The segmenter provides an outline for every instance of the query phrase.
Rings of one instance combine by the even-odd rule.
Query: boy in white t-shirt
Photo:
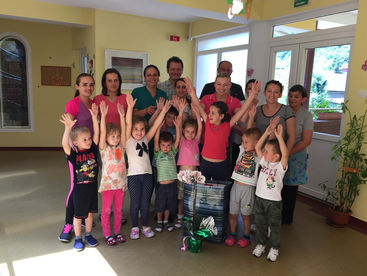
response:
[[[268,127],[256,145],[256,153],[260,160],[261,169],[256,188],[256,192],[254,212],[255,217],[256,233],[255,240],[257,245],[253,251],[253,256],[260,257],[264,252],[267,239],[268,227],[271,229],[270,240],[271,248],[266,259],[275,262],[279,253],[280,241],[281,215],[282,202],[281,196],[281,192],[283,185],[283,177],[287,169],[288,157],[288,152],[287,147],[282,137],[283,126],[279,124],[276,130],[277,119],[273,119]],[[262,147],[267,138],[274,132],[276,139],[268,140],[262,150]]]

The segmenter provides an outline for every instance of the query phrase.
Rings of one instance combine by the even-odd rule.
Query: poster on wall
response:
[[[71,86],[71,67],[57,66],[41,66],[41,85],[50,86]]]
[[[148,53],[141,52],[125,51],[105,49],[105,69],[114,68],[120,72],[122,79],[122,90],[131,90],[137,87],[140,87],[144,85],[144,81],[143,70],[147,66],[148,62]]]

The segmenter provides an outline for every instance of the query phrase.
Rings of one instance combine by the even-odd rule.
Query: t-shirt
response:
[[[281,195],[281,191],[283,186],[283,178],[287,168],[284,170],[282,165],[280,161],[278,162],[266,162],[263,156],[260,161],[261,168],[256,188],[256,196],[264,199],[276,201],[282,201]]]
[[[154,152],[154,157],[156,160],[157,170],[158,174],[157,179],[158,182],[162,181],[166,181],[173,180],[177,179],[177,171],[175,157],[178,151],[173,145],[168,153],[164,153],[159,149],[160,150]]]
[[[296,114],[296,136],[295,143],[299,142],[302,138],[302,134],[304,130],[313,130],[313,119],[312,115],[307,109],[302,106],[301,107]]]
[[[208,115],[205,124],[205,130],[204,132],[205,140],[202,152],[202,156],[207,158],[221,160],[225,160],[227,157],[226,153],[226,149],[228,142],[229,135],[231,130],[229,122],[224,122],[217,126],[209,122],[209,117]]]
[[[225,102],[226,103],[228,107],[228,111],[227,113],[231,116],[233,116],[235,110],[239,108],[241,108],[241,103],[238,99],[228,95],[228,96]],[[216,94],[211,94],[203,97],[200,102],[204,104],[205,106],[205,111],[208,115],[210,107],[213,103],[218,101],[216,97]]]
[[[74,126],[73,127],[83,126],[88,128],[90,130],[92,138],[94,133],[93,126],[93,122],[92,117],[88,108],[80,99],[79,96],[75,97],[66,104],[65,112],[70,114],[75,118],[73,119],[77,120]],[[90,104],[92,105],[93,101],[89,99]]]
[[[137,99],[136,103],[134,108],[138,110],[142,110],[150,106],[156,106],[156,101],[157,101],[162,97],[167,100],[167,96],[166,93],[158,88],[157,88],[155,97],[153,98],[151,94],[147,89],[146,86],[142,86],[144,87],[135,88],[132,92],[133,99]],[[151,117],[151,114],[146,114],[144,117],[148,122]]]
[[[171,85],[170,79],[165,81],[160,83],[159,82],[157,86],[158,88],[166,93],[168,99],[171,100],[173,95],[176,95],[175,87]]]
[[[242,87],[241,86],[237,84],[232,82],[232,84],[229,92],[231,96],[236,98],[240,101],[244,100],[245,99]],[[214,82],[210,83],[207,83],[204,87],[200,96],[200,99],[202,99],[205,95],[209,95],[215,93],[215,89]]]
[[[100,153],[102,162],[102,175],[100,183],[99,192],[121,189],[125,192],[127,189],[126,178],[126,170],[124,154],[124,149],[119,145],[115,147],[111,147],[108,144],[104,150],[100,149]]]
[[[286,121],[290,118],[295,117],[295,115],[292,109],[288,106],[282,104],[276,113],[271,116],[266,116],[263,111],[263,105],[257,107],[257,111],[254,119],[256,127],[260,129],[261,133],[264,133],[267,127],[268,127],[270,123],[270,119],[279,115],[280,116],[279,125],[280,123],[283,127],[283,138],[286,143],[287,139],[287,133],[286,128],[287,130]]]
[[[238,156],[233,173],[231,178],[241,183],[247,184],[249,185],[256,186],[258,177],[259,160],[255,152],[256,151],[245,151],[242,145],[238,148],[240,148],[239,156]]]
[[[97,184],[99,164],[98,163],[98,148],[93,142],[90,149],[84,150],[80,150],[76,151],[71,148],[70,155],[66,155],[68,162],[72,180],[72,185],[87,184]]]
[[[195,136],[195,138],[191,140],[188,140],[184,137],[182,137],[180,141],[179,148],[179,157],[177,163],[177,165],[182,166],[199,166],[200,164],[200,159],[199,148],[198,144],[200,143],[198,141]]]
[[[126,152],[128,159],[128,176],[134,175],[147,174],[152,174],[152,170],[150,161],[149,156],[149,152],[148,141],[145,135],[141,140],[136,140],[131,136],[126,143]]]
[[[118,103],[123,106],[126,114],[127,108],[126,95],[124,94],[119,95],[114,102],[111,102],[105,95],[101,94],[99,95],[98,95],[94,98],[94,102],[98,105],[98,108],[103,100],[106,104],[108,108],[108,112],[106,118],[106,124],[109,123],[113,123],[120,127],[120,115],[119,115],[117,107]]]

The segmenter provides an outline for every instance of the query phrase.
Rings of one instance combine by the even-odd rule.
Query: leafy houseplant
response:
[[[367,144],[365,140],[367,133],[367,108],[363,115],[359,116],[351,113],[346,104],[342,104],[343,113],[348,115],[348,122],[346,125],[346,130],[344,135],[332,149],[333,153],[332,160],[339,160],[338,179],[337,177],[335,190],[332,190],[323,183],[320,185],[327,193],[326,200],[334,202],[330,210],[350,215],[346,217],[346,222],[339,223],[334,221],[335,224],[347,224],[351,213],[351,208],[360,190],[360,184],[367,184],[367,160],[366,155],[362,151],[363,145]]]

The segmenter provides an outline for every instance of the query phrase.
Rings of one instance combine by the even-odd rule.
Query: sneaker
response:
[[[269,226],[268,229],[267,234],[267,238],[270,238],[271,234],[271,230]]]
[[[178,229],[180,229],[182,226],[182,219],[177,219],[177,220],[174,226]]]
[[[161,222],[158,223],[158,221],[155,228],[155,231],[160,232],[164,231],[163,230],[163,223]]]
[[[154,236],[155,234],[151,229],[150,227],[146,227],[145,229],[141,229],[142,233],[146,236],[144,237],[150,238]]]
[[[230,234],[226,236],[225,240],[225,244],[228,246],[232,246],[234,245],[236,241],[234,236]]]
[[[243,237],[242,239],[241,237],[241,239],[237,241],[237,246],[243,248],[248,246],[249,244],[250,246],[250,241],[247,239]]]
[[[82,239],[75,239],[74,245],[73,249],[74,247],[74,250],[78,251],[82,251],[84,248],[84,244]]]
[[[70,242],[72,230],[73,230],[73,225],[69,224],[65,224],[61,233],[58,238],[59,241],[66,242]]]
[[[167,223],[164,225],[166,229],[170,232],[174,230],[174,227],[172,223]]]
[[[98,241],[91,235],[87,236],[85,236],[84,240],[86,241],[89,246],[94,247],[98,245]]]
[[[254,256],[259,257],[265,252],[265,246],[261,244],[257,244],[255,248],[252,253]]]
[[[137,227],[133,227],[131,230],[130,234],[130,238],[133,240],[139,239],[139,228]]]
[[[106,237],[105,236],[105,241],[107,245],[112,246],[116,245],[117,243],[116,239],[114,237],[110,236]]]
[[[279,250],[274,248],[271,248],[269,251],[268,256],[267,254],[267,259],[270,261],[274,262],[276,261],[279,254]]]

